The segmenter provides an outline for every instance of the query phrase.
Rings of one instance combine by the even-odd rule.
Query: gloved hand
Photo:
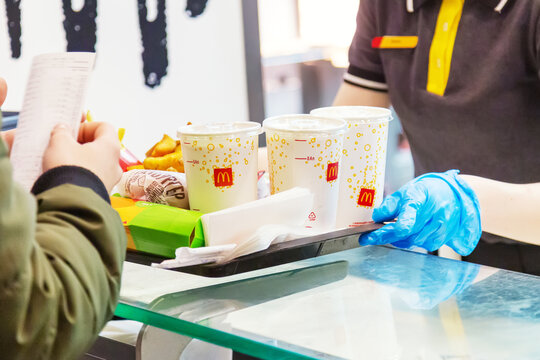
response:
[[[473,190],[458,176],[459,170],[450,170],[444,173],[429,173],[412,180],[396,192],[385,199],[379,208],[374,209],[373,218],[375,222],[390,221],[397,217],[397,222],[386,225],[377,231],[362,235],[359,240],[360,245],[377,245],[390,243],[397,247],[404,248],[421,247],[429,251],[433,251],[446,244],[461,255],[465,256],[470,254],[476,246],[481,235],[481,228],[479,202]]]

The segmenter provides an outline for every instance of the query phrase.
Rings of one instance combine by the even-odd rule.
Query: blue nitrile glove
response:
[[[397,217],[397,222],[386,225],[377,231],[363,235],[359,239],[360,245],[377,245],[390,243],[396,247],[405,248],[420,247],[432,252],[445,244],[461,255],[465,256],[470,254],[476,246],[481,235],[481,228],[479,202],[473,190],[458,176],[459,170],[450,170],[444,173],[428,173],[414,179],[384,200],[380,207],[374,209],[373,218],[375,222],[390,221]]]

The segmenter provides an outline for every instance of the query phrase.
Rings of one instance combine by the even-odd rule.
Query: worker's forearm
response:
[[[390,103],[388,92],[383,92],[371,90],[356,86],[347,83],[343,83],[340,88],[335,98],[333,105],[336,106],[366,106],[389,107]]]
[[[502,236],[514,239],[518,241],[538,245],[540,245],[540,183],[526,184],[510,184],[469,175],[460,175],[471,187],[477,195],[480,203],[482,227],[483,231]]]

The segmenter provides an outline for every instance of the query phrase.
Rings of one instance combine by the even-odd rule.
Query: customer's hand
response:
[[[396,223],[388,224],[374,232],[360,236],[360,245],[374,245],[390,243],[401,248],[421,247],[429,251],[433,251],[446,244],[458,253],[465,256],[471,253],[476,246],[481,234],[480,212],[478,199],[473,191],[464,180],[459,177],[457,170],[451,170],[444,173],[431,173],[423,175],[406,184],[399,190],[385,199],[380,207],[375,209],[373,213],[373,221],[378,222],[389,221],[397,218]]]
[[[3,140],[6,144],[8,148],[9,151],[11,151],[15,134],[16,129],[13,129],[9,130],[0,132],[0,134]]]
[[[2,78],[0,76],[0,106],[2,106],[4,102],[7,95],[7,85],[6,81]]]
[[[14,136],[15,134],[15,129],[7,131],[0,132],[1,137],[5,141],[7,145],[9,150],[11,150],[12,145]],[[6,81],[2,78],[0,78],[0,106],[2,106],[4,102],[7,95],[7,85]]]
[[[52,131],[50,141],[43,158],[43,170],[46,171],[52,168],[65,165],[70,165],[82,167],[88,169],[100,178],[109,192],[119,180],[122,172],[119,165],[120,145],[115,129],[109,124],[101,122],[81,123],[78,138],[78,143],[71,134],[71,129],[64,125],[59,125]]]

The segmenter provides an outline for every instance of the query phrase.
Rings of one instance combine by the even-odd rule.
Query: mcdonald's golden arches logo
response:
[[[327,171],[327,182],[330,182],[336,180],[338,177],[339,162],[334,162],[336,163],[332,163],[328,164]]]
[[[215,169],[214,170],[214,183],[215,187],[221,187],[232,186],[233,184],[233,177],[232,168],[217,168]]]
[[[373,189],[361,188],[360,194],[358,200],[358,205],[370,207],[373,207],[374,200],[375,194],[375,189]]]

